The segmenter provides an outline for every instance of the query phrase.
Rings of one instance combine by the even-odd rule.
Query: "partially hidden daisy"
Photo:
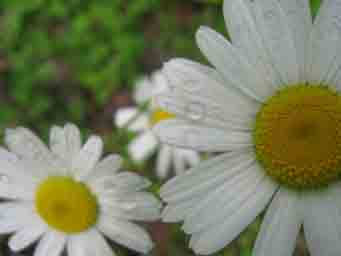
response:
[[[147,159],[157,151],[156,170],[156,174],[160,179],[164,179],[170,176],[170,173],[173,167],[176,174],[183,173],[188,167],[196,165],[200,160],[199,154],[192,150],[184,149],[164,144],[160,144],[152,129],[155,125],[165,120],[174,118],[175,116],[156,105],[151,103],[153,97],[170,90],[165,76],[161,72],[157,71],[150,77],[145,77],[139,80],[136,84],[136,88],[134,98],[137,104],[142,105],[147,105],[147,109],[146,112],[140,113],[138,107],[127,107],[118,110],[114,117],[116,125],[121,128],[127,126],[128,130],[139,133],[137,137],[128,145],[128,150],[130,155],[134,161],[139,162],[145,161]]]
[[[5,199],[0,204],[0,234],[13,234],[9,240],[9,247],[15,251],[19,251],[38,241],[34,256],[59,256],[65,249],[69,256],[111,256],[115,254],[104,237],[117,243],[136,251],[143,253],[149,252],[153,245],[151,239],[145,230],[137,225],[133,221],[153,221],[158,219],[161,204],[152,194],[142,191],[151,185],[149,181],[137,174],[126,172],[119,172],[121,158],[116,155],[110,155],[101,160],[103,141],[97,136],[91,136],[82,147],[80,133],[77,127],[71,124],[67,124],[63,127],[52,127],[50,135],[50,148],[46,147],[39,138],[29,130],[21,127],[7,130],[5,136],[5,141],[9,150],[0,148],[0,172],[2,176],[0,184],[0,196]]]
[[[206,255],[215,252],[232,242],[270,203],[253,251],[253,256],[289,256],[293,253],[299,232],[302,226],[311,256],[341,256],[341,187],[339,182],[341,169],[341,0],[324,0],[316,18],[313,23],[308,0],[224,0],[224,14],[231,41],[207,27],[200,28],[196,35],[199,48],[213,65],[215,69],[182,59],[176,59],[166,63],[163,71],[174,90],[157,97],[156,102],[165,110],[173,113],[178,117],[160,124],[154,128],[162,142],[203,151],[224,153],[210,160],[203,162],[188,172],[171,180],[161,188],[161,196],[168,204],[163,213],[163,221],[172,222],[184,221],[183,230],[191,235],[190,246],[196,253]]]

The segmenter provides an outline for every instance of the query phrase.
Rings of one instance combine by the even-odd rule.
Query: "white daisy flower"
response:
[[[216,252],[231,242],[270,204],[253,251],[253,256],[292,256],[299,231],[303,225],[306,240],[312,256],[341,256],[341,187],[338,181],[341,171],[341,0],[325,0],[313,24],[308,0],[225,0],[224,12],[232,43],[211,29],[202,26],[197,33],[197,44],[216,69],[178,58],[165,64],[164,72],[175,90],[157,97],[156,101],[164,109],[175,114],[177,118],[160,123],[155,130],[164,143],[210,152],[226,152],[214,159],[204,162],[188,172],[173,179],[162,187],[161,196],[168,204],[163,213],[163,220],[171,222],[184,221],[183,230],[191,235],[190,246],[196,253],[206,255]]]
[[[150,104],[149,109],[143,113],[139,113],[138,107],[129,107],[118,110],[114,118],[117,126],[121,128],[126,126],[131,131],[139,133],[138,137],[133,140],[128,146],[128,150],[130,155],[134,161],[139,162],[144,161],[157,151],[158,151],[156,167],[156,174],[160,179],[164,179],[169,176],[172,167],[174,168],[176,175],[182,173],[189,167],[196,165],[200,160],[199,154],[192,150],[184,149],[164,144],[160,144],[157,138],[152,131],[152,127],[162,121],[174,118],[174,115],[164,111],[153,104]],[[150,102],[153,97],[169,90],[168,83],[162,72],[157,71],[149,78],[144,78],[137,82],[134,98],[137,103],[141,105]]]
[[[6,130],[5,141],[10,151],[0,148],[0,172],[2,176],[0,187],[0,196],[8,200],[0,203],[0,234],[13,234],[9,241],[9,247],[14,251],[19,251],[39,240],[33,256],[60,256],[66,247],[69,256],[110,256],[115,255],[104,236],[124,246],[145,254],[151,250],[153,243],[145,230],[132,222],[135,221],[153,221],[159,218],[160,203],[153,195],[142,190],[151,185],[149,181],[133,173],[123,172],[118,172],[122,161],[118,155],[110,155],[100,161],[103,144],[101,138],[92,135],[82,147],[79,129],[70,123],[64,127],[53,127],[50,131],[50,150],[29,129],[21,128]]]

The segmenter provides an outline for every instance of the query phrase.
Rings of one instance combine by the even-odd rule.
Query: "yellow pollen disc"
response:
[[[268,99],[257,114],[256,122],[254,132],[254,140],[257,157],[260,162],[263,166],[267,174],[280,183],[298,189],[310,189],[325,186],[335,181],[340,177],[341,171],[341,95],[324,86],[300,85],[287,87]]]
[[[75,181],[68,177],[49,177],[38,186],[35,197],[35,203],[37,211],[41,217],[45,220],[47,224],[53,228],[63,232],[71,234],[74,233],[78,233],[86,230],[96,223],[98,214],[97,201],[85,184]]]
[[[173,118],[175,118],[175,115],[171,113],[165,111],[159,108],[155,109],[157,110],[154,110],[151,116],[151,125],[153,126],[157,124],[162,121]]]

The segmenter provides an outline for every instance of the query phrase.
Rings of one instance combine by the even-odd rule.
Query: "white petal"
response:
[[[161,202],[154,196],[150,193],[146,192],[133,192],[128,193],[121,197],[113,196],[103,196],[99,198],[100,203],[104,214],[108,216],[112,216],[121,219],[125,220],[154,221],[160,218],[160,210],[162,206]]]
[[[73,124],[66,124],[63,128],[59,127],[52,127],[50,134],[50,145],[51,151],[57,155],[62,159],[70,166],[72,160],[79,152],[81,148],[81,135],[78,127]]]
[[[156,173],[159,178],[161,179],[165,179],[168,175],[171,167],[172,153],[172,147],[171,147],[167,145],[162,145],[157,157]]]
[[[175,177],[162,186],[160,191],[161,197],[165,196],[166,197],[171,195],[178,191],[184,190],[213,178],[214,179],[218,175],[222,174],[221,170],[226,168],[230,168],[238,164],[243,161],[248,161],[249,159],[253,159],[253,156],[248,155],[246,158],[244,152],[230,152],[212,158],[208,160],[201,162],[199,165],[178,177]],[[219,164],[221,167],[219,168]],[[206,170],[210,170],[209,172]],[[248,154],[248,152],[245,153]]]
[[[200,154],[195,151],[189,150],[187,150],[181,149],[181,154],[182,156],[190,167],[194,167],[196,165],[200,162]]]
[[[214,69],[201,65],[197,63],[182,59],[175,59],[165,63],[163,71],[167,76],[170,86],[175,87],[171,92],[165,93],[155,98],[156,104],[181,118],[215,127],[224,127],[244,129],[248,129],[251,121],[254,117],[256,112],[259,107],[257,103],[243,94],[238,90],[232,87],[226,87],[224,84],[226,83]]]
[[[18,231],[24,227],[23,224],[15,220],[7,218],[8,219],[1,219],[0,222],[0,234],[9,234]]]
[[[129,144],[128,149],[130,155],[134,161],[138,162],[146,160],[149,157],[154,153],[158,144],[158,141],[152,131],[146,131],[146,132],[140,135],[136,138]]]
[[[107,156],[99,162],[98,162],[94,168],[94,170],[89,177],[89,180],[95,180],[99,178],[101,178],[105,176],[111,176],[117,174],[122,165],[123,160],[120,156],[115,154],[112,154]]]
[[[149,116],[144,113],[139,113],[139,112],[138,108],[134,107],[129,107],[125,108],[119,109],[115,115],[115,123],[117,127],[121,128],[127,125],[128,125],[127,128],[131,131],[136,132],[143,131],[149,128],[149,121],[148,117]]]
[[[91,136],[73,160],[72,163],[72,170],[74,173],[74,177],[78,180],[84,180],[93,170],[100,158],[102,153],[103,147],[103,142],[101,138],[97,136]]]
[[[202,199],[201,195],[198,197],[193,198],[190,200],[188,200],[180,202],[175,202],[177,203],[167,205],[163,210],[162,214],[162,218],[163,222],[170,222],[170,223],[182,221]]]
[[[206,96],[212,99],[217,99],[220,103],[225,103],[227,97],[235,100],[234,104],[249,105],[257,103],[239,91],[241,90],[228,86],[222,75],[215,69],[187,59],[179,58],[175,58],[165,63],[162,72],[166,76],[169,83],[170,91],[175,90],[191,93],[198,93]],[[159,94],[165,94],[164,92]]]
[[[148,76],[146,76],[141,78],[136,82],[135,87],[134,96],[134,100],[139,104],[143,104],[149,101],[152,97],[152,92],[154,88],[154,84],[151,81]]]
[[[1,198],[10,199],[32,200],[34,198],[36,186],[32,183],[26,182],[23,179],[19,180],[17,179],[13,181],[9,177],[8,181],[0,182],[0,196]]]
[[[186,167],[192,167],[196,165],[200,162],[200,156],[196,151],[184,149],[182,148],[174,148],[174,150],[176,153],[177,157],[182,159],[185,163]]]
[[[119,221],[113,218],[102,216],[99,221],[98,228],[107,236],[112,240],[126,247],[139,252],[143,253],[147,253],[153,248],[153,243],[148,234],[148,233],[137,225],[132,223],[123,221]]]
[[[240,106],[240,104],[232,105],[238,99],[233,99],[229,102],[227,97],[224,103],[217,103],[217,99],[211,99],[204,95],[190,93],[173,90],[173,91],[156,97],[155,101],[157,105],[171,113],[173,113],[180,119],[185,119],[192,123],[212,127],[229,130],[238,130],[247,131],[252,129],[252,127],[258,106]]]
[[[252,136],[250,132],[236,131],[227,131],[220,129],[192,124],[190,122],[178,119],[170,119],[162,122],[156,126],[155,125],[154,131],[158,136],[162,142],[173,146],[191,149],[202,152],[222,152],[234,150],[246,149],[252,147]]]
[[[151,185],[151,182],[147,179],[135,173],[129,172],[121,172],[120,174],[100,177],[98,179],[89,181],[89,185],[92,190],[98,193],[109,193],[113,192],[113,193],[122,191],[123,192],[129,191],[132,192],[141,190],[147,188]]]
[[[50,130],[50,139],[49,137],[50,148],[52,152],[58,155],[60,151],[61,152],[62,151],[61,148],[64,148],[65,144],[64,130],[62,127],[58,126],[53,126]]]
[[[274,68],[263,43],[263,39],[259,33],[251,7],[251,2],[248,0],[230,0],[228,1],[224,1],[224,15],[227,27],[232,39],[233,45],[240,49],[247,57],[250,63],[263,78],[265,83],[269,83],[273,88],[277,88],[280,81],[280,76]]]
[[[184,159],[181,151],[174,149],[174,164],[174,168],[176,175],[178,175],[184,173],[187,167],[185,159]]]
[[[151,99],[153,100],[155,96],[159,95],[166,92],[170,91],[169,82],[167,77],[164,73],[159,70],[155,72],[154,72],[151,77],[151,81],[154,85],[154,87],[152,91],[152,97]],[[151,108],[155,107],[155,105],[151,104]],[[156,107],[158,107],[157,105]],[[153,104],[153,101],[152,102]]]
[[[34,212],[32,202],[27,203],[17,202],[13,202],[9,203],[0,203],[0,233],[2,234],[11,233],[22,229],[29,225],[34,221],[39,221],[39,219]]]
[[[279,192],[275,196],[267,212],[257,239],[253,253],[254,256],[266,256],[270,255],[285,256],[292,256],[296,245],[296,239],[299,233],[301,225],[303,221],[301,207],[302,202],[299,197],[299,195],[295,192],[290,191],[285,188],[281,188]]]
[[[19,251],[24,249],[29,246],[35,242],[46,232],[47,228],[46,226],[41,224],[38,222],[33,222],[32,224],[24,228],[16,233],[10,238],[9,243],[9,247],[14,251]]]
[[[223,36],[212,30],[206,27],[201,27],[196,35],[197,43],[202,52],[224,77],[227,82],[243,91],[246,94],[258,101],[262,102],[271,95],[274,93],[274,89],[271,84],[265,83],[261,76],[252,66],[244,55],[242,51],[230,44]]]
[[[165,76],[158,70],[152,74],[150,78],[146,77],[145,77],[141,79],[136,83],[136,87],[135,91],[134,96],[135,101],[140,104],[143,104],[147,102],[153,98],[154,96],[169,90],[168,83],[168,82]]]
[[[115,256],[115,254],[106,241],[102,235],[95,229],[90,230],[70,237],[67,242],[67,251],[69,256]]]
[[[135,208],[131,205],[125,205],[124,207],[125,209],[121,208],[119,208],[120,206],[119,205],[111,206],[103,204],[102,207],[103,213],[107,215],[120,220],[129,221],[156,221],[160,219],[160,206],[154,207],[145,207],[143,208],[141,207],[137,209]]]
[[[128,189],[132,191],[136,191],[144,189],[150,186],[151,184],[152,183],[148,181],[148,179],[138,174],[130,172],[122,172],[115,176],[115,186],[121,190],[126,190]]]
[[[25,159],[21,158],[17,165],[21,165],[23,170],[26,175],[27,176],[32,175],[35,180],[39,179],[40,180],[44,179],[49,176],[54,176],[63,175],[66,171],[66,167],[65,163],[56,157],[54,157],[53,160],[51,158],[51,162],[47,162],[34,160],[26,158]],[[24,176],[23,174],[22,177]]]
[[[191,234],[206,230],[212,226],[222,222],[227,218],[233,215],[236,209],[240,208],[253,194],[258,192],[259,188],[265,183],[264,178],[264,172],[257,167],[257,164],[254,163],[250,166],[244,166],[242,165],[238,166],[238,173],[222,184],[213,189],[202,196],[202,200],[190,211],[189,210],[186,216],[183,228],[185,232]]]
[[[204,161],[192,169],[182,174],[177,176],[161,187],[160,194],[161,196],[167,203],[178,202],[198,196],[206,196],[208,192],[213,190],[227,181],[233,178],[243,170],[254,164],[255,159],[253,155],[248,153],[234,152],[236,153],[228,153],[214,158],[210,160]]]
[[[290,28],[288,19],[278,0],[258,0],[253,2],[256,18],[258,28],[261,35],[263,37],[264,43],[270,55],[273,66],[279,72],[282,82],[286,85],[298,84],[299,80],[299,71],[300,71],[297,59],[297,54],[295,46],[294,36]]]
[[[330,188],[324,191],[320,190],[315,192],[304,194],[303,198],[305,203],[304,216],[304,231],[309,250],[312,256],[319,256],[324,255],[333,256],[337,256],[341,255],[341,223],[340,200],[340,189],[333,192],[334,188]]]
[[[311,53],[312,57],[310,60],[310,70],[309,77],[311,82],[316,83],[327,83],[331,82],[336,73],[340,70],[341,64],[341,58],[339,55],[341,48],[340,44],[341,40],[341,3],[337,0],[324,0],[322,3],[314,24],[311,36]]]
[[[34,187],[39,178],[36,178],[37,170],[28,166],[25,161],[19,158],[15,155],[0,147],[0,197],[10,198],[14,199],[18,197],[19,198],[26,199],[31,198]]]
[[[14,129],[7,129],[5,135],[5,141],[9,149],[16,154],[23,157],[31,158],[35,159],[37,158],[44,157],[51,158],[50,153],[48,149],[40,139],[28,129],[21,127]]]
[[[19,161],[19,157],[13,153],[8,151],[8,150],[2,147],[0,147],[0,159],[1,161],[5,161],[7,163],[11,163],[13,164],[18,162]],[[12,172],[12,171],[13,170],[9,171]]]
[[[32,213],[34,207],[32,202],[10,201],[12,202],[1,202],[0,205],[0,216],[1,218],[13,216],[13,215],[18,216],[20,215],[25,217],[27,214]],[[28,217],[31,218],[31,217],[32,216]]]
[[[330,78],[330,79],[326,84],[334,86],[337,90],[338,91],[340,91],[341,89],[341,69],[339,70],[338,70],[334,76],[335,77]]]
[[[310,7],[309,0],[296,0],[294,1],[280,0],[280,4],[284,11],[287,17],[287,21],[290,27],[294,40],[296,50],[298,67],[299,67],[299,82],[306,82],[307,80],[305,71],[306,69],[306,63],[307,55],[309,54],[307,45],[310,43],[308,42],[312,28],[312,19]]]
[[[36,249],[34,253],[34,256],[57,256],[61,255],[64,249],[66,242],[66,237],[65,235],[58,232],[53,231],[49,231],[48,233],[44,235],[42,239],[40,240]]]
[[[158,155],[157,160],[156,173],[159,179],[163,180],[168,177],[172,167],[172,163],[173,163],[176,175],[181,174],[188,168],[197,165],[200,161],[200,155],[196,152],[192,150],[177,148],[163,144]]]
[[[13,177],[19,177],[22,175],[26,175],[25,170],[22,165],[19,158],[14,154],[1,147],[0,148],[0,173],[6,177],[12,176]]]
[[[33,160],[40,163],[45,165],[47,169],[45,170],[48,172],[60,167],[49,150],[38,137],[29,130],[25,128],[20,127],[15,129],[7,129],[5,135],[5,142],[10,150],[19,156],[23,157],[25,159]]]
[[[265,181],[259,188],[258,192],[254,194],[237,209],[235,211],[232,215],[225,219],[224,221],[213,226],[209,229],[203,232],[194,234],[192,237],[191,246],[195,252],[199,254],[206,255],[213,253],[221,249],[228,244],[240,234],[261,212],[265,208],[272,196],[276,189],[276,185],[273,184],[269,179],[265,179]]]

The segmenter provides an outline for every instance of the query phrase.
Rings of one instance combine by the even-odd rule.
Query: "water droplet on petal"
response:
[[[137,208],[137,204],[135,203],[125,203],[123,206],[124,209],[127,210],[133,210]]]
[[[186,111],[189,117],[194,120],[197,121],[203,118],[204,118],[205,114],[205,107],[202,103],[198,102],[192,102],[187,106],[187,110]]]
[[[0,183],[8,183],[9,182],[9,178],[8,175],[4,174],[0,174]]]

